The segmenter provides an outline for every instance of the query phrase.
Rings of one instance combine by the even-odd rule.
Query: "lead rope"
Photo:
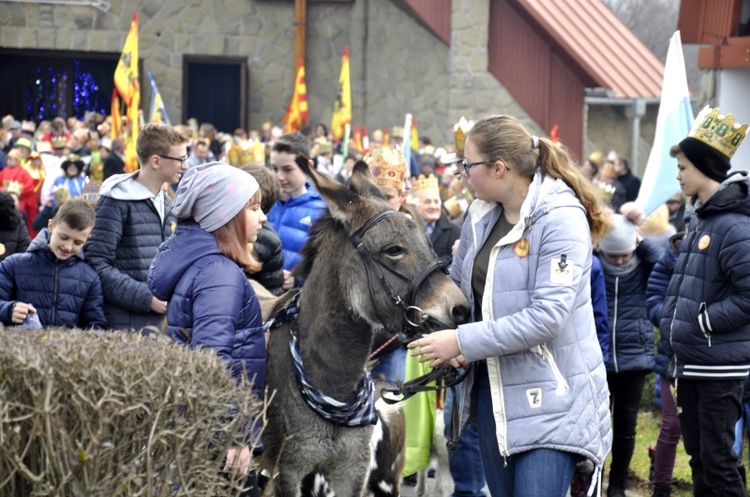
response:
[[[400,334],[396,333],[387,341],[377,349],[373,352],[372,352],[368,358],[368,361],[371,360],[376,357],[383,350],[400,337]]]
[[[454,398],[454,408],[451,414],[449,430],[449,439],[446,445],[451,451],[458,446],[461,416],[460,409],[456,409],[455,402],[457,395],[455,386],[464,381],[470,372],[473,365],[469,364],[465,369],[463,373],[459,374],[458,370],[448,365],[441,365],[426,374],[407,382],[397,382],[396,388],[382,388],[381,393],[383,401],[389,404],[393,404],[407,400],[416,394],[421,392],[436,391],[451,388]],[[385,394],[402,396],[398,399],[389,397]],[[435,380],[435,386],[427,385]]]

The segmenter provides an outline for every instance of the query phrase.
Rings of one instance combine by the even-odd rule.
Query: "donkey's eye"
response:
[[[392,257],[398,257],[406,254],[406,252],[404,248],[400,246],[392,246],[385,248],[383,251],[387,256]]]

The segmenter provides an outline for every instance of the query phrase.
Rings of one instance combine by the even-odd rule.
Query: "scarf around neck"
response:
[[[605,272],[606,273],[613,276],[618,277],[626,276],[636,269],[640,264],[640,259],[636,253],[634,253],[632,258],[626,263],[620,266],[613,265],[607,262],[604,257],[600,257],[600,261]]]

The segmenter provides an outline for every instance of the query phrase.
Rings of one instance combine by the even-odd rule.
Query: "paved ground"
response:
[[[444,497],[450,497],[453,489],[451,485],[444,485],[442,493],[437,492],[436,485],[436,478],[428,478],[426,484],[424,497],[437,497],[441,495]],[[402,485],[401,490],[401,497],[421,497],[423,496],[418,496],[416,487],[413,487]],[[625,495],[628,497],[644,497],[644,494],[636,493],[628,490]],[[489,497],[491,497],[488,489],[485,486],[484,493]],[[606,491],[606,482],[604,488]],[[601,495],[605,495],[604,491]]]

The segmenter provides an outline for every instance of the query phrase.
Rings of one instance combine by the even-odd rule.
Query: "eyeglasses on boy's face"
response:
[[[159,157],[166,159],[173,160],[179,162],[181,166],[187,161],[189,157],[187,156],[180,158],[169,156],[168,155],[156,154]]]

